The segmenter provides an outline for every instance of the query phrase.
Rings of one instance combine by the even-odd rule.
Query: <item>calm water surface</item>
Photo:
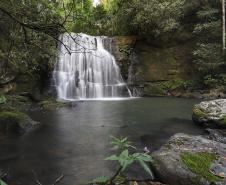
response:
[[[109,136],[127,136],[140,149],[147,146],[154,150],[158,149],[171,136],[176,133],[180,132],[192,134],[203,134],[203,130],[191,122],[191,110],[193,105],[198,102],[197,100],[185,99],[163,98],[141,98],[124,101],[99,101],[77,102],[75,107],[46,112],[42,111],[34,111],[30,113],[31,117],[35,120],[44,124],[41,127],[23,136],[4,139],[0,139],[0,168],[9,169],[10,177],[12,185],[31,185],[35,184],[35,176],[33,172],[35,172],[38,178],[43,185],[51,185],[60,174],[64,174],[64,178],[58,185],[81,185],[86,184],[90,180],[98,176],[111,174],[115,167],[112,163],[102,160],[108,155],[114,153],[109,144],[110,139]],[[132,173],[136,173],[140,169],[134,168]]]

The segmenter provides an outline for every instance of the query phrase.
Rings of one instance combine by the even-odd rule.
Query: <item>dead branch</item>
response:
[[[52,185],[55,185],[61,181],[64,177],[64,175],[62,173],[55,181]]]

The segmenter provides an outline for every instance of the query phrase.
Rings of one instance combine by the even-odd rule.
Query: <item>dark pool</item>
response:
[[[86,184],[90,180],[98,176],[111,174],[114,168],[113,164],[103,160],[108,154],[115,152],[111,148],[109,142],[111,136],[127,136],[140,149],[147,146],[154,150],[158,149],[169,137],[176,133],[180,132],[192,134],[203,134],[203,130],[196,125],[191,120],[191,110],[193,105],[198,102],[198,100],[169,98],[140,98],[138,99],[119,101],[99,101],[77,102],[75,107],[71,108],[65,108],[55,111],[50,111],[46,112],[40,111],[34,111],[30,113],[31,117],[35,120],[44,124],[41,127],[23,136],[6,138],[0,140],[0,168],[5,170],[9,169],[9,172],[12,185],[31,185],[36,184],[34,179],[38,178],[43,185],[51,185],[57,177],[64,173],[64,178],[58,185],[81,185]],[[133,169],[136,174],[136,167]]]

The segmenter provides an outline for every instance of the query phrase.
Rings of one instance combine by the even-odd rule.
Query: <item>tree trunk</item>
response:
[[[225,31],[225,0],[222,0],[222,23],[223,21],[222,28],[222,44],[223,54],[225,54],[225,48],[226,50],[225,43],[225,36],[226,38]]]

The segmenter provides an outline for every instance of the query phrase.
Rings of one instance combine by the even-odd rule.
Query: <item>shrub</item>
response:
[[[93,184],[114,185],[118,183],[122,184],[130,181],[127,177],[123,175],[123,172],[127,169],[135,162],[139,162],[139,163],[144,170],[149,174],[151,179],[154,179],[153,174],[147,163],[152,162],[152,157],[149,155],[147,150],[146,149],[146,153],[142,152],[131,152],[130,150],[136,151],[137,149],[133,146],[132,146],[130,140],[129,142],[127,138],[118,138],[112,137],[112,141],[111,143],[114,147],[118,149],[119,153],[110,156],[105,159],[106,160],[110,161],[114,161],[118,163],[118,169],[112,177],[102,176],[95,179],[91,182]]]

